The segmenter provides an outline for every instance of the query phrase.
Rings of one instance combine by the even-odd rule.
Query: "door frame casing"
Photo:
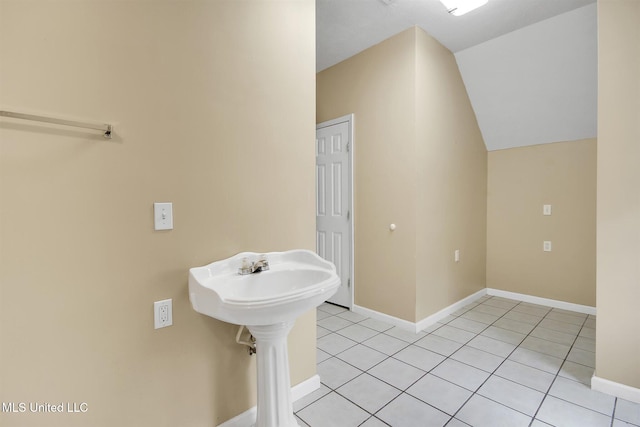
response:
[[[353,113],[334,119],[322,122],[316,125],[316,131],[320,129],[342,123],[347,122],[348,126],[349,145],[348,156],[348,162],[349,170],[347,187],[348,191],[348,207],[350,214],[348,222],[349,254],[349,276],[351,285],[350,288],[350,303],[348,309],[352,310],[355,303],[355,249],[354,245],[355,239],[355,229],[354,224],[355,220],[354,203],[354,154],[355,150],[354,129],[354,114]],[[316,183],[316,193],[318,190],[316,181]],[[317,230],[317,222],[316,224],[316,232]]]

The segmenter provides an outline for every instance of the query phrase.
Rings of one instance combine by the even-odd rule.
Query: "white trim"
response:
[[[398,327],[404,330],[416,333],[423,330],[461,308],[486,295],[486,289],[483,288],[475,293],[441,310],[436,313],[425,318],[416,323],[412,322],[382,313],[363,307],[355,305],[352,311],[359,314],[388,323]]]
[[[332,126],[340,123],[352,121],[353,119],[354,114],[352,113],[353,114],[348,114],[335,119],[333,119],[319,123],[316,126],[316,130],[319,129]]]
[[[392,316],[373,310],[360,306],[354,304],[352,310],[355,313],[396,326],[404,330],[414,332],[416,331],[416,324],[412,322]]]
[[[257,417],[257,410],[256,405],[248,410],[229,420],[217,426],[220,427],[241,427],[252,426],[255,424]]]
[[[596,307],[582,305],[556,300],[538,297],[490,288],[483,288],[475,293],[415,323],[360,306],[354,304],[352,308],[353,312],[378,320],[391,324],[405,330],[417,333],[434,324],[463,307],[481,298],[486,295],[495,296],[556,308],[587,314],[596,315]]]
[[[596,315],[596,307],[577,304],[556,300],[533,296],[490,288],[486,289],[488,295],[518,300],[524,302],[547,306],[591,315]]]
[[[636,403],[640,403],[640,389],[598,377],[594,375],[591,380],[591,386],[592,390],[601,392]]]
[[[320,376],[317,374],[308,379],[292,387],[291,392],[291,396],[292,402],[294,402],[317,390],[321,387],[321,383]]]
[[[348,123],[349,144],[348,157],[349,166],[350,170],[348,187],[350,192],[349,197],[349,208],[351,213],[349,222],[350,238],[350,253],[351,259],[350,266],[351,292],[350,304],[349,309],[353,310],[354,306],[355,294],[355,237],[354,224],[355,220],[354,185],[354,178],[355,174],[354,167],[354,159],[355,145],[354,130],[355,128],[354,123],[355,115],[352,113],[341,117],[316,124],[316,130],[327,127],[346,122]]]
[[[463,307],[481,298],[487,294],[487,289],[483,288],[475,293],[466,297],[451,305],[419,321],[416,325],[416,332],[421,331],[434,324]]]
[[[291,394],[293,402],[311,393],[320,388],[320,378],[317,374],[291,388]],[[220,427],[245,427],[254,425],[256,421],[257,409],[255,406],[229,420],[217,426]]]

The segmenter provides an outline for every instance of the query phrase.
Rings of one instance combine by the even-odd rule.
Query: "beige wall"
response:
[[[355,304],[413,322],[417,321],[484,287],[485,274],[486,152],[453,55],[419,28],[411,28],[324,71],[317,74],[317,121],[322,122],[351,113],[355,114],[354,185],[355,217]],[[453,266],[453,252],[458,247],[463,253],[463,262]],[[392,222],[398,226],[392,233],[388,228]]]
[[[453,54],[425,32],[416,29],[416,81],[417,177],[416,202],[417,206],[416,287],[416,320],[420,320],[452,304],[485,287],[486,239],[487,152],[470,102]],[[460,262],[454,262],[454,252],[457,248],[460,252]]]
[[[254,405],[255,360],[233,341],[237,327],[194,313],[187,299],[187,269],[246,250],[265,251],[314,247],[314,206],[315,14],[313,1],[105,2],[0,1],[0,101],[3,107],[115,123],[115,139],[105,142],[99,133],[7,119],[0,120],[0,295],[0,402],[88,402],[87,414],[1,414],[0,424],[15,426],[214,426]],[[292,383],[297,383],[315,375],[315,313],[301,317],[291,336]],[[163,232],[153,231],[152,203],[167,200],[174,203],[175,230]],[[152,301],[173,298],[174,326],[153,330]]]
[[[595,306],[596,204],[596,139],[569,141],[489,152],[487,239],[487,286],[491,288],[590,306]],[[543,204],[552,204],[552,216],[543,216]],[[552,252],[542,252],[545,239],[552,242]]]
[[[355,304],[410,321],[415,320],[415,226],[416,222],[415,201],[415,134],[414,115],[415,41],[414,29],[409,29],[359,54],[317,74],[317,123],[354,113],[354,160]],[[393,233],[389,229],[391,222],[398,227]]]
[[[640,156],[640,79],[640,2],[636,0],[598,0],[599,61],[598,122],[597,219],[597,307],[598,311],[596,353],[596,376],[640,389],[640,311],[637,306],[640,299],[640,170],[638,163]]]

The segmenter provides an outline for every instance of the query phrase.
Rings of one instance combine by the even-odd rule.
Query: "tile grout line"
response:
[[[457,352],[475,338],[483,332],[508,313],[512,311],[516,307],[520,304],[520,302],[508,310],[491,323],[486,326],[481,332],[475,333],[474,337],[463,343],[455,342],[457,343],[462,345],[462,346],[449,355],[444,359],[436,365],[415,381],[404,390],[397,396],[377,411],[375,412],[377,413],[383,409],[396,399],[403,394],[407,394],[411,397],[425,404],[430,406],[439,411],[450,417],[446,424],[448,424],[454,419],[457,414],[467,403],[477,392],[491,376],[495,374],[495,372],[519,346],[524,340],[529,335],[526,335],[520,343],[503,359],[502,363],[491,372],[489,372],[489,376],[485,379],[481,385],[477,387],[475,391],[469,390],[471,393],[470,397],[464,401],[464,402],[453,415],[450,415],[441,409],[434,406],[428,403],[417,397],[410,394],[406,391],[423,378],[447,360],[451,358],[451,356]],[[459,318],[466,313],[472,310],[492,298],[489,298],[462,313],[463,314],[453,317]],[[465,389],[465,387],[462,387],[448,380],[437,375],[432,373],[432,375],[442,380],[459,387]],[[484,372],[488,372],[471,365],[469,365],[463,362],[458,361],[455,359],[451,359],[457,362],[464,364],[473,368],[478,369]],[[523,413],[516,410],[499,402],[493,402],[518,412]],[[540,320],[536,325],[536,326],[544,319],[545,315]],[[448,325],[451,321],[442,325]],[[441,337],[439,338],[448,339],[445,337]],[[454,326],[450,326],[454,328],[459,329]],[[464,330],[467,332],[474,332]],[[527,413],[523,415],[528,416]],[[430,333],[431,335],[435,330]],[[486,398],[488,399],[493,401],[492,399]],[[496,307],[499,308],[504,308],[502,307]],[[548,314],[551,310],[546,313]],[[486,352],[490,355],[491,353]],[[522,314],[527,314],[526,312]],[[472,320],[471,318],[467,320]],[[482,351],[484,350],[476,349]],[[485,396],[480,395],[483,397]],[[489,313],[484,313],[487,314]],[[483,322],[478,322],[481,323]],[[534,328],[535,330],[535,325]],[[499,341],[501,340],[496,340]],[[398,353],[393,353],[396,354]],[[409,365],[412,366],[414,365]]]
[[[401,394],[397,396],[377,411],[375,412],[377,413],[387,406],[401,395],[403,394],[407,394],[411,397],[416,399],[423,403],[428,405],[445,414],[450,417],[447,424],[451,422],[451,420],[455,418],[455,416],[460,410],[477,392],[486,382],[504,362],[518,347],[519,345],[514,348],[504,359],[492,372],[489,372],[489,376],[485,379],[481,385],[477,387],[475,391],[469,390],[472,394],[470,396],[460,407],[453,415],[450,415],[441,409],[434,406],[428,403],[417,397],[410,394],[406,391],[423,378],[429,373],[434,376],[442,380],[459,387],[466,389],[446,379],[441,377],[436,374],[431,373],[435,369],[447,360],[452,358],[450,357],[457,352],[475,338],[483,332],[508,313],[514,309],[519,303],[515,305],[515,306],[508,310],[491,323],[486,326],[481,332],[475,333],[474,337],[463,343],[455,342],[462,345],[462,346],[449,355],[444,359],[432,368],[406,388],[406,390],[402,390]],[[487,299],[466,311],[462,314],[454,317],[459,318],[465,313],[472,310],[490,299]],[[463,362],[458,361],[455,359],[451,359],[453,360],[471,367],[475,369],[478,369],[484,372],[488,372],[471,365],[469,365]],[[518,412],[522,413],[499,402],[494,402],[496,403]],[[543,317],[536,326],[544,319],[544,315]],[[451,321],[442,325],[448,325]],[[454,328],[459,329],[454,326],[450,326]],[[445,337],[439,337],[441,338],[448,339]],[[435,330],[430,333],[432,335]],[[527,337],[525,336],[521,342]],[[474,332],[464,330],[467,332]],[[523,415],[528,416],[527,413]],[[491,353],[486,352],[490,355]],[[476,349],[482,351],[484,350]],[[494,401],[491,398],[490,400]],[[501,307],[496,307],[499,308]],[[484,313],[487,314],[489,313]],[[473,319],[468,319],[471,320]],[[483,322],[478,322],[481,323]],[[499,341],[501,340],[496,340]],[[409,365],[412,366],[414,365]]]
[[[367,418],[367,420],[372,417],[379,419],[378,417],[375,417],[375,413],[377,413],[404,393],[406,391],[399,388],[394,385],[387,382],[367,372],[385,361],[391,358],[405,364],[405,362],[396,359],[392,356],[407,348],[415,343],[408,343],[404,341],[386,334],[384,334],[390,337],[401,341],[407,345],[390,355],[382,352],[365,344],[364,345],[364,341],[360,342],[356,342],[356,345],[362,345],[370,349],[381,353],[385,355],[385,358],[379,362],[373,365],[365,371],[354,365],[346,361],[339,358],[338,355],[343,353],[352,348],[356,346],[355,345],[348,348],[340,352],[333,355],[329,358],[320,363],[322,363],[332,358],[336,358],[341,361],[351,366],[360,371],[360,374],[341,385],[335,389],[333,389],[326,384],[324,384],[328,389],[337,394],[351,403],[355,405],[366,412],[371,416]],[[390,401],[379,409],[374,413],[370,412],[339,392],[337,389],[360,377],[365,374],[368,374],[377,380],[382,382],[392,387],[400,392],[397,396]],[[368,340],[380,335],[393,328],[393,326],[383,331],[379,331],[368,327],[364,325],[360,325],[376,332],[376,334],[366,339]],[[331,331],[331,333],[336,333],[341,336],[350,340],[353,341],[350,337],[345,337],[337,332],[353,325],[349,325],[339,329],[335,331]],[[358,324],[365,321],[370,318],[366,318],[356,322],[349,321],[353,324]],[[408,386],[407,389],[424,376],[429,372],[425,372],[420,378]],[[314,403],[325,396],[323,396],[312,402]],[[416,368],[413,365],[407,364],[409,366]],[[341,313],[336,314],[331,316],[337,316]],[[306,404],[305,408],[309,406],[311,403],[307,405]],[[422,369],[417,368],[418,369],[422,371]]]
[[[452,418],[459,412],[473,396],[477,394],[481,387],[494,375],[498,377],[530,389],[535,391],[540,392],[540,391],[519,383],[510,379],[501,377],[500,375],[496,374],[496,372],[504,363],[521,345],[529,336],[553,343],[557,344],[561,344],[547,339],[541,338],[536,337],[530,334],[538,327],[541,327],[540,324],[544,319],[546,319],[549,314],[553,312],[553,308],[549,308],[545,314],[534,326],[529,333],[528,332],[520,342],[507,356],[503,358],[503,360],[494,370],[490,372],[490,374],[487,378],[476,390],[472,392],[472,394],[460,407],[454,414]],[[503,403],[494,400],[488,397],[478,394],[482,397],[492,401],[498,404],[520,413],[528,417],[531,417],[531,425],[535,420],[535,416],[538,413],[539,409],[546,398],[548,392],[559,375],[561,368],[566,361],[570,351],[575,343],[579,337],[579,332],[575,337],[572,345],[570,346],[568,351],[560,366],[554,376],[554,379],[551,384],[547,390],[544,394],[543,398],[538,406],[538,408],[533,416],[531,416],[517,409],[511,407]],[[516,307],[523,302],[519,302],[519,303],[515,305],[492,323],[490,324],[484,329],[476,334],[476,336],[480,335],[487,329],[500,319],[504,317],[508,313],[513,311]],[[584,327],[585,324],[588,319],[588,315],[582,322],[580,330]],[[474,368],[479,369],[485,372],[489,372],[474,366],[458,361],[461,363],[465,364]],[[435,374],[431,374],[445,381],[450,382],[444,378],[442,378]],[[476,306],[456,317],[461,317],[464,313],[473,310]],[[532,315],[531,314],[524,312],[515,311],[516,313],[520,313],[528,315]],[[452,355],[456,353],[459,349],[453,353],[444,360],[451,358]],[[544,353],[540,353],[542,355],[554,357],[555,356],[548,355]],[[476,350],[482,351],[489,354],[493,354],[480,349]],[[468,343],[463,344],[463,347],[469,343],[473,338],[470,340],[466,342]],[[523,365],[535,369],[540,370],[536,368],[528,366],[529,365]],[[575,405],[580,406],[572,402],[567,402]],[[558,321],[563,323],[567,323],[569,322]],[[495,340],[499,341],[504,342],[504,341],[497,339]],[[557,321],[559,320],[552,319],[548,319],[551,320]],[[515,363],[519,363],[518,361],[512,361]],[[538,353],[538,352],[534,350],[529,350]],[[499,308],[505,308],[503,307],[496,307]],[[456,327],[455,325],[451,327]],[[555,332],[560,332],[559,330]],[[491,338],[490,336],[486,338]],[[545,370],[541,372],[546,372]],[[458,385],[453,383],[451,384]],[[490,304],[486,304],[490,306]]]
[[[476,390],[472,392],[471,396],[462,404],[454,414],[453,417],[455,417],[466,404],[476,395],[478,391],[504,363],[520,346],[537,326],[541,323],[549,312],[551,312],[550,308],[545,315],[537,322],[531,330],[520,342],[503,360],[490,374]],[[481,395],[479,396],[490,400],[496,403],[518,412],[523,414],[528,417],[529,415],[503,404],[499,402],[495,402],[494,400]],[[492,325],[523,302],[520,302],[513,307],[488,326]],[[530,426],[536,416],[531,417]],[[528,314],[527,312],[522,314]],[[501,378],[503,377],[497,376]]]
[[[500,356],[504,360],[492,371],[486,371],[475,366],[466,364],[467,363],[451,358],[461,349],[468,345],[470,341],[481,335],[484,337],[511,344],[511,342],[501,340],[484,335],[481,334],[510,312],[520,313],[526,315],[537,316],[530,313],[514,310],[520,305],[524,303],[520,301],[501,315],[491,323],[486,325],[483,329],[477,332],[471,331],[458,327],[455,325],[450,325],[455,319],[449,321],[449,322],[440,324],[440,326],[435,329],[428,332],[425,336],[409,342],[386,333],[394,327],[392,327],[382,330],[373,329],[365,325],[360,325],[376,332],[376,334],[361,341],[357,341],[338,332],[353,325],[359,324],[370,318],[363,319],[356,321],[351,320],[338,316],[347,310],[344,310],[334,314],[321,310],[329,315],[321,320],[331,317],[339,317],[351,323],[350,324],[334,331],[330,330],[328,335],[332,333],[335,333],[342,337],[354,342],[355,344],[346,349],[339,352],[334,355],[330,354],[330,357],[319,363],[321,363],[331,358],[335,358],[351,366],[360,371],[360,374],[346,382],[338,387],[339,388],[360,377],[376,366],[391,358],[401,363],[405,363],[409,366],[422,370],[422,368],[417,367],[394,357],[399,353],[412,346],[415,346],[431,352],[440,356],[446,357],[440,362],[427,371],[416,380],[403,390],[371,374],[372,377],[392,387],[400,392],[397,396],[377,410],[373,414],[337,391],[337,388],[333,389],[324,384],[330,391],[329,393],[334,392],[349,402],[361,409],[365,412],[370,415],[363,423],[373,418],[382,422],[379,418],[374,415],[378,413],[391,403],[404,394],[405,394],[435,409],[450,417],[446,424],[449,424],[458,413],[468,402],[474,395],[479,394],[478,391],[493,375],[506,380],[513,381],[508,378],[504,378],[496,374],[496,372],[504,363],[521,345],[527,338],[535,335],[531,335],[536,328],[540,326],[541,322],[546,319],[564,323],[572,324],[573,323],[546,317],[550,314],[554,313],[553,308],[549,308],[539,321],[532,328],[520,341],[510,353],[504,357]],[[464,402],[452,416],[440,409],[424,401],[417,397],[407,393],[407,390],[443,363],[449,359],[453,360],[484,372],[488,372],[489,376],[472,393],[470,397]],[[364,341],[369,340],[381,334],[383,334],[388,337],[396,339],[406,345],[391,354],[381,352],[385,357],[384,359],[365,370],[351,364],[350,363],[339,358],[338,355],[343,353],[357,345],[361,345],[377,352],[378,350],[365,344]],[[474,334],[475,335],[464,343],[452,341],[463,345],[447,356],[441,354],[415,344],[420,340],[432,334],[439,329],[447,325],[453,328]],[[582,321],[580,328],[561,363],[558,369],[554,374],[554,378],[544,395],[535,413],[531,419],[530,426],[536,419],[536,417],[541,407],[558,377],[562,367],[567,360],[571,351],[574,347],[582,331],[590,317],[586,316]],[[479,303],[468,309],[462,312],[458,311],[459,314],[452,314],[456,319],[461,318],[465,314],[492,299],[494,297],[483,300]],[[484,396],[479,395],[498,404],[529,417],[529,415],[509,406]],[[545,338],[535,337],[541,340],[547,341],[551,343],[562,345],[563,343],[554,341]],[[611,417],[611,425],[614,422],[615,406],[617,402],[617,398],[614,402],[614,408]],[[324,395],[306,405],[306,406],[300,409],[301,410],[316,402],[327,395]],[[501,309],[505,309],[505,307],[490,305],[492,304],[484,304],[487,306]],[[450,381],[433,374],[431,374],[451,384],[458,385]],[[493,354],[481,349],[473,347],[470,347],[488,354]],[[433,335],[443,339],[451,340],[449,338],[438,335]],[[513,383],[532,389],[525,385],[515,381]],[[552,331],[567,334],[567,332],[557,331],[553,329],[549,329]],[[533,369],[540,370],[537,368],[526,365],[522,365]],[[570,404],[581,406],[572,402],[566,401]],[[569,313],[558,312],[561,314],[571,315]],[[485,313],[481,311],[479,312],[496,316],[490,313]],[[474,321],[473,319],[462,318],[467,320]],[[547,355],[546,353],[540,353],[542,355]],[[498,326],[495,328],[504,329]],[[536,350],[529,350],[538,353]],[[485,322],[477,322],[481,324]],[[518,331],[510,331],[514,333]],[[596,410],[595,412],[602,414]],[[534,390],[540,392],[539,390],[533,389]],[[521,363],[513,361],[519,364]]]
[[[393,385],[388,383],[381,379],[374,376],[377,379],[395,388],[401,392],[400,394],[376,411],[373,415],[374,415],[380,411],[385,407],[395,400],[400,396],[405,393],[423,403],[428,405],[449,416],[449,414],[434,406],[412,395],[407,393],[406,391],[432,371],[447,360],[454,354],[470,342],[500,319],[504,317],[507,313],[511,312],[514,308],[521,304],[521,302],[517,302],[519,303],[515,305],[500,316],[490,324],[489,324],[481,331],[475,334],[473,338],[471,338],[464,343],[455,342],[463,345],[458,349],[456,350],[448,356],[440,355],[446,357],[444,359],[428,371],[427,371],[407,387],[405,390],[399,389]],[[475,391],[469,390],[473,393],[471,395],[460,407],[451,417],[449,421],[450,422],[464,405],[470,400],[491,376],[495,374],[495,372],[519,346],[529,335],[531,332],[528,333],[520,342],[504,359],[493,371],[489,372],[489,377],[478,387]],[[409,344],[391,355],[386,355],[387,357],[376,365],[372,366],[369,370],[378,365],[382,363],[390,358],[393,358],[401,363],[407,363],[393,357],[395,355],[401,351],[416,343],[415,342]],[[467,310],[459,315],[453,317],[459,318],[466,313],[472,310],[487,301],[491,300],[493,298],[489,298]],[[452,384],[458,386],[458,385],[450,381],[435,374],[431,374],[440,379],[447,382]],[[534,327],[532,330],[533,331],[546,316],[551,310],[550,308],[547,312]],[[471,365],[469,365],[463,362],[458,361],[455,359],[451,359],[453,360],[479,370],[486,372],[488,372]],[[435,330],[430,332],[429,335],[444,326],[449,324],[451,321],[444,324],[440,327]],[[521,412],[502,404],[502,403],[494,401],[496,403],[521,413]],[[377,350],[372,348],[361,342],[360,344],[377,351]],[[345,349],[345,350],[331,357],[337,357],[337,355],[342,353],[349,349]],[[408,365],[418,369],[423,370],[410,364]],[[454,328],[464,330],[462,328],[456,328],[455,326],[449,325]],[[448,338],[435,335],[444,339],[448,339]],[[347,382],[347,383],[360,376],[359,374],[358,376]],[[374,336],[376,336],[385,332],[383,331]],[[472,333],[474,332],[463,330],[467,333],[468,332]],[[343,361],[351,366],[353,366],[345,361]],[[496,307],[497,308],[505,308],[503,307]],[[527,313],[521,312],[524,314],[529,314]],[[347,327],[339,329],[345,329]],[[343,397],[341,394],[335,391]],[[492,401],[492,399],[486,398]],[[337,358],[341,361],[342,359]],[[488,312],[484,314],[489,314]],[[471,318],[467,320],[472,320]],[[484,350],[476,349],[482,351]],[[357,370],[358,368],[354,366]],[[426,349],[424,350],[431,351]],[[492,306],[490,307],[494,307],[496,306]],[[393,328],[389,328],[388,330]],[[355,404],[355,402],[351,402],[353,403]],[[527,416],[527,414],[523,414]],[[337,331],[334,332],[337,333]],[[478,322],[481,323],[483,322]],[[492,337],[487,337],[490,338]],[[501,340],[496,340],[499,341]],[[438,354],[440,353],[435,353]],[[487,353],[490,354],[492,353]],[[518,384],[520,383],[515,383]]]
[[[370,412],[365,409],[360,407],[357,403],[353,402],[345,396],[341,395],[337,390],[333,390],[339,395],[360,408],[364,410],[372,416],[368,418],[374,417],[380,421],[380,418],[374,416],[381,411],[390,404],[397,399],[403,394],[408,394],[409,396],[418,400],[449,416],[449,415],[440,409],[433,406],[405,392],[417,382],[428,374],[431,370],[435,369],[438,365],[448,359],[448,356],[442,361],[435,366],[429,371],[425,371],[412,365],[395,358],[393,356],[415,344],[416,341],[409,343],[400,339],[389,336],[392,338],[398,339],[399,341],[403,341],[407,345],[390,355],[383,353],[386,357],[382,360],[361,373],[361,374],[355,377],[346,383],[341,385],[340,388],[344,385],[366,373],[376,379],[394,388],[400,392],[397,396],[392,399],[373,413]],[[401,363],[404,363],[412,367],[424,372],[420,377],[410,384],[403,390],[390,383],[371,374],[368,374],[368,371],[381,364],[391,358]],[[367,339],[367,340],[384,333],[393,328],[389,328],[384,331],[377,331],[377,334]],[[372,350],[379,351],[363,343],[365,342],[360,342],[356,344],[362,345]],[[359,368],[339,358],[338,359],[359,370]],[[349,349],[346,349],[341,352],[331,357],[337,357],[338,354],[342,354]],[[452,420],[450,418],[447,423]],[[443,327],[446,324],[442,324]],[[433,331],[427,335],[431,334]]]
[[[334,389],[323,383],[331,392],[329,393],[334,392],[349,402],[366,412],[369,416],[361,425],[368,421],[369,419],[374,418],[382,422],[387,425],[387,423],[381,420],[374,415],[377,413],[400,396],[405,393],[405,391],[367,372],[392,357],[385,353],[381,353],[386,356],[383,360],[370,367],[367,371],[364,371],[358,367],[353,365],[348,362],[343,360],[338,357],[338,354],[341,354],[345,352],[349,349],[356,346],[352,346],[335,355],[333,355],[325,361],[331,358],[336,358],[341,361],[359,370],[360,374]],[[352,381],[366,374],[372,376],[373,378],[386,384],[400,392],[399,394],[375,412],[373,413],[362,407],[360,405],[338,391],[338,389],[342,387]],[[377,351],[377,350],[365,345],[361,341],[355,345],[362,345],[372,350]],[[377,336],[384,333],[380,331],[375,331],[379,333],[371,337]],[[313,402],[314,403],[327,395],[324,395],[317,399]],[[400,350],[398,352],[412,345],[410,342],[407,346]],[[311,403],[302,408],[299,410],[301,410],[311,405]],[[421,378],[428,373],[426,371],[420,378]],[[408,389],[413,383],[407,387]],[[436,408],[437,409],[442,412],[440,409]],[[399,362],[406,363],[401,361]]]
[[[566,362],[572,349],[580,335],[579,335],[581,331],[589,317],[588,314],[583,321],[579,331],[564,358],[560,367],[556,373],[553,380],[546,391],[542,400],[532,419],[531,425],[535,419],[545,401],[549,395],[549,393],[556,381],[562,368]],[[584,408],[583,406],[552,395],[552,397],[559,399],[574,405],[579,406]],[[613,422],[613,412],[611,418],[611,425]],[[589,407],[585,409],[590,409]],[[614,406],[615,409],[615,403]]]
[[[613,427],[613,425],[615,421],[615,413],[618,401],[618,400],[617,396],[614,401],[614,405],[613,409],[612,414],[610,425],[610,427]]]

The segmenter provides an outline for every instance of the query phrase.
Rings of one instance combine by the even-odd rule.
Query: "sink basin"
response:
[[[245,258],[250,262],[258,261],[264,255],[247,252],[201,267],[191,268],[189,272],[189,293],[191,303],[195,311],[226,322],[246,326],[255,338],[257,375],[257,407],[255,427],[299,427],[292,410],[287,344],[287,336],[298,316],[324,302],[337,291],[340,281],[334,265],[308,250],[293,250],[285,252],[275,252],[264,254],[269,264],[268,270],[246,275],[238,274]]]
[[[319,305],[335,293],[340,283],[334,265],[308,250],[293,250],[285,252],[274,252],[265,254],[270,266],[269,270],[246,275],[237,274],[244,258],[253,261],[257,261],[261,254],[249,252],[240,253],[230,258],[212,263],[202,267],[191,268],[189,276],[189,293],[191,303],[195,311],[226,322],[241,325],[268,325],[293,320],[303,313]]]

